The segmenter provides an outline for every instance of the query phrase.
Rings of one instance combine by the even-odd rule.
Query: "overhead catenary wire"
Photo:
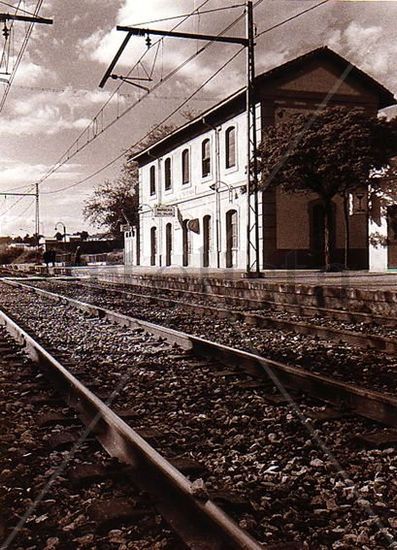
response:
[[[20,6],[22,0],[19,0],[18,6],[15,6],[9,3],[2,0],[0,0],[0,4],[15,9],[17,13],[19,11],[24,13],[27,15],[34,16],[36,15],[32,12],[22,8]]]
[[[159,128],[183,108],[191,99],[195,95],[200,91],[242,52],[244,51],[244,48],[240,48],[235,54],[209,77],[191,94],[169,114],[153,127],[143,136],[127,149],[125,150],[105,165],[86,177],[72,184],[57,190],[42,192],[41,195],[46,195],[58,193],[72,188],[82,184],[104,171],[127,154],[129,150],[137,146],[140,142],[148,137],[151,133]]]
[[[6,63],[7,57],[7,55],[9,60],[9,50],[7,53],[7,47],[10,48],[10,43],[12,39],[13,35],[13,32],[12,32],[14,24],[15,24],[15,20],[11,20],[11,21],[10,25],[8,29],[9,33],[9,41],[5,38],[2,55],[1,56],[0,65],[0,69],[3,65],[3,63]],[[20,5],[22,1],[23,0],[19,0],[18,2],[18,6],[12,6],[15,10],[15,14],[16,14],[21,10]],[[6,71],[7,73],[7,69],[6,67]]]
[[[322,0],[322,1],[299,12],[280,22],[265,29],[257,34],[256,37],[257,38],[261,37],[262,35],[280,27],[281,26],[317,8],[329,2],[329,0]]]
[[[184,14],[163,18],[142,22],[138,23],[134,23],[134,26],[146,25],[156,23],[174,20],[187,17],[188,16],[197,16],[199,17],[204,14],[212,13],[222,11],[227,11],[231,9],[240,8],[246,5],[241,3],[239,4],[231,5],[226,7],[209,9],[210,10],[200,10],[200,7],[195,9],[191,14]]]
[[[91,179],[108,168],[123,157],[125,154],[125,150],[122,153],[110,161],[104,166],[75,183],[57,190],[44,192],[44,194],[49,194],[61,192],[63,191],[82,184]],[[266,33],[285,24],[294,19],[308,12],[321,6],[330,0],[323,0],[323,1],[302,11],[259,33],[257,36],[261,36]],[[172,116],[192,98],[190,97],[168,117],[164,120],[168,120]],[[51,174],[46,175],[40,182],[41,183],[51,175],[56,170],[52,170]],[[255,7],[261,4],[264,0],[259,0],[255,3]],[[128,107],[127,112],[129,112],[135,105]],[[164,124],[163,120],[155,129],[162,124]],[[228,28],[221,31],[223,32],[227,32]],[[125,111],[121,116],[127,114]],[[236,22],[235,20],[232,24],[233,26]],[[197,91],[191,95],[194,96]],[[241,15],[238,19],[242,19]],[[134,146],[138,145],[138,141]],[[201,8],[196,8],[196,11]],[[140,141],[147,136],[144,136]],[[139,103],[142,99],[140,97]],[[61,168],[57,166],[56,169]],[[149,131],[147,135],[149,135]]]
[[[112,125],[123,117],[129,111],[118,114],[111,124],[94,135],[90,138],[77,149],[77,146],[84,136],[88,134],[89,135],[90,130],[95,122],[101,115],[105,109],[113,99],[123,85],[123,81],[111,94],[104,104],[94,116],[88,125],[78,136],[53,166],[43,177],[39,179],[37,183],[40,185],[57,170],[98,137]],[[164,40],[161,38],[150,46],[133,66],[127,74],[128,78],[142,61],[151,49],[155,47],[159,43]],[[194,11],[198,10],[205,6],[211,0],[204,0]],[[172,29],[178,28],[188,17],[185,18],[185,19],[175,25]],[[76,150],[72,153],[70,151],[76,146]]]
[[[91,139],[87,139],[79,148],[72,153],[69,153],[71,147],[64,153],[60,159],[37,183],[40,185],[62,166],[89,145],[93,141],[116,123],[161,86],[169,80],[195,58],[208,48],[214,42],[208,41],[205,45],[186,59],[159,81],[147,92],[130,105],[116,117],[98,131]],[[244,16],[242,15],[236,19],[219,33],[217,34],[220,36],[232,28]],[[74,144],[83,138],[84,132],[82,132],[79,137],[75,140]],[[100,113],[100,110],[93,119],[93,121],[97,120]],[[265,0],[258,0],[258,4]]]
[[[12,84],[23,55],[25,51],[31,35],[33,29],[34,23],[30,23],[25,33],[24,39],[23,41],[15,62],[13,68],[10,78],[6,86],[1,100],[0,101],[0,112],[1,112],[7,99]],[[42,6],[43,0],[38,0],[34,12],[34,16],[38,15]]]
[[[4,216],[6,214],[14,208],[26,197],[22,196],[21,196],[5,210],[1,212],[0,211],[0,216]],[[27,193],[28,193],[34,189],[35,185],[32,185],[28,188]]]

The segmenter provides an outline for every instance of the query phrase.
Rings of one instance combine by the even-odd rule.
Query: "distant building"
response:
[[[139,164],[140,230],[139,240],[131,229],[125,234],[128,248],[127,263],[148,266],[179,266],[199,268],[231,268],[246,269],[246,233],[247,215],[246,176],[247,164],[247,123],[245,90],[240,90],[171,134],[132,157]],[[266,127],[288,119],[293,114],[314,111],[324,102],[330,105],[359,106],[375,114],[381,109],[397,103],[392,93],[368,75],[328,48],[319,48],[258,76],[256,82],[258,140]],[[259,220],[261,268],[316,268],[322,266],[324,213],[317,196],[305,194],[288,194],[274,190],[259,193]],[[350,262],[352,268],[367,269],[369,265],[368,224],[368,209],[365,189],[362,196],[358,192],[351,197],[351,217]],[[343,264],[344,246],[343,202],[337,197],[334,201],[332,246],[334,261]]]

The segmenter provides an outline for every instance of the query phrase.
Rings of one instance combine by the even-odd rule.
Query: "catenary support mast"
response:
[[[238,37],[218,35],[211,35],[170,31],[128,26],[117,26],[117,30],[128,33],[98,86],[102,88],[112,76],[112,71],[132,36],[139,36],[146,37],[146,42],[150,47],[150,35],[156,35],[168,37],[200,40],[243,45],[247,50],[247,86],[246,99],[247,121],[247,137],[248,141],[247,152],[247,268],[247,276],[260,276],[259,215],[257,162],[256,154],[257,148],[256,98],[255,93],[255,50],[253,4],[252,0],[247,0],[246,5],[246,17],[247,37]],[[131,81],[134,77],[129,77]]]

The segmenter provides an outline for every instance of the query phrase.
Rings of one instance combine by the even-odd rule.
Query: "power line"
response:
[[[25,198],[24,196],[21,196],[9,207],[5,210],[1,212],[0,211],[0,216],[4,216],[6,214],[11,210]],[[28,192],[29,192],[34,189],[35,186],[33,185],[28,188]]]
[[[138,105],[151,94],[169,80],[195,58],[208,48],[213,42],[209,41],[188,58],[186,59],[174,69],[169,72],[165,77],[154,85],[145,95],[138,98],[134,103],[129,106],[120,114],[99,130],[98,129],[91,139],[89,139],[78,148],[73,153],[69,153],[71,147],[67,151],[61,158],[37,183],[40,185],[57,170],[76,155],[88,146],[93,141],[116,123]],[[241,16],[236,19],[218,34],[221,35],[228,31],[231,28],[243,17]],[[98,115],[93,119],[98,121]],[[259,4],[264,0],[258,0]],[[82,134],[80,136],[74,143],[79,140]]]
[[[196,10],[190,14],[180,14],[182,15],[168,17],[139,23],[135,23],[136,26],[145,25],[173,20],[193,16],[200,16],[204,14],[212,13],[222,11],[226,11],[231,9],[240,8],[245,6],[245,4],[236,4],[230,6],[219,8],[215,8],[208,10],[203,10],[199,12],[200,8],[196,8]]]
[[[33,29],[34,24],[33,22],[29,24],[27,29],[20,49],[18,53],[17,58],[14,64],[12,72],[9,80],[4,91],[3,97],[0,102],[0,112],[2,111],[15,76],[23,55],[25,51]],[[38,0],[34,12],[33,16],[36,18],[42,6],[43,0]]]
[[[86,182],[105,170],[119,160],[125,155],[125,151],[105,165],[86,177],[73,184],[57,190],[45,192],[42,194],[53,194],[67,190]],[[269,28],[264,30],[257,35],[259,37],[266,33],[287,23],[294,19],[327,3],[330,0],[323,0],[323,1],[292,16]],[[203,85],[184,101],[168,116],[164,119],[137,142],[133,146],[138,145],[141,140],[146,138],[149,134],[167,121],[175,114],[203,88],[206,84]],[[208,43],[192,56],[186,60],[179,66],[168,74],[165,78],[153,88],[150,92],[167,80],[176,74],[179,70],[210,45]],[[111,126],[118,120],[127,114],[149,94],[147,94],[143,97],[139,98],[137,102],[127,108],[121,115],[106,126],[98,135],[102,133]],[[87,144],[86,144],[71,156],[63,161],[60,165],[54,165],[53,169],[42,178],[39,182],[41,184],[53,173],[84,148]],[[226,32],[240,20],[244,15],[240,16],[221,32]],[[256,7],[263,3],[264,0],[258,0],[253,7]],[[234,59],[234,55],[226,64],[225,66]],[[214,77],[209,78],[208,82]],[[235,56],[240,53],[240,50]],[[201,8],[197,8],[196,11]],[[117,90],[121,87],[119,86]]]
[[[0,4],[2,4],[8,7],[10,7],[16,10],[16,12],[20,11],[27,14],[28,15],[34,16],[35,14],[22,8],[20,8],[20,5],[22,0],[19,0],[18,6],[15,6],[6,2],[2,0],[0,0]]]
[[[200,91],[228,65],[245,49],[241,47],[237,52],[203,83],[175,109],[160,122],[149,130],[149,131],[126,150],[110,161],[105,165],[88,176],[70,185],[57,190],[40,193],[43,195],[53,194],[67,190],[86,182],[105,170],[124,156],[129,150],[139,145],[141,141],[145,139],[154,131],[164,124],[177,113]]]
[[[310,7],[286,19],[281,22],[274,25],[260,32],[256,37],[257,38],[261,37],[262,35],[275,29],[307,13],[327,3],[330,0],[323,0],[317,4]]]
[[[103,115],[104,111],[123,85],[122,82],[114,91],[108,99],[95,115],[89,124],[79,135],[48,172],[36,182],[40,185],[57,170],[93,141],[107,129],[121,118],[138,103],[140,103],[140,100],[132,105],[130,109],[126,110],[122,114],[117,116],[105,129],[103,126],[101,131],[97,132],[98,119],[103,121]],[[129,77],[133,71],[142,61],[150,49],[154,48],[163,39],[161,39],[148,48],[127,74]],[[79,148],[78,145],[80,140],[82,140],[84,135],[88,135],[86,143]],[[193,13],[206,5],[211,0],[204,0],[199,7],[195,9]],[[173,29],[177,28],[185,21],[183,20],[175,25]],[[93,130],[93,137],[90,139],[89,135],[91,127]],[[76,146],[76,150],[72,153],[69,152]]]

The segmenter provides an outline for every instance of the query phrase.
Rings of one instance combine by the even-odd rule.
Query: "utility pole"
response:
[[[167,37],[201,40],[242,45],[247,49],[247,87],[246,98],[247,120],[248,127],[247,132],[248,143],[247,152],[247,261],[247,276],[260,275],[259,225],[258,196],[258,185],[256,151],[257,147],[255,95],[255,51],[253,5],[252,0],[247,0],[246,5],[246,37],[218,36],[202,34],[179,32],[127,26],[117,26],[117,30],[128,33],[127,34],[99,84],[102,89],[109,78],[125,78],[111,74],[114,68],[132,36],[139,36],[146,37],[146,46],[151,47],[151,35],[156,35]],[[131,82],[134,77],[128,77]]]
[[[36,260],[38,264],[40,255],[39,252],[39,242],[40,238],[39,233],[40,222],[39,213],[39,185],[37,182],[35,185],[35,193],[22,193],[4,192],[0,192],[0,196],[6,196],[4,197],[11,196],[24,197],[28,196],[35,197],[35,224],[36,246]]]
[[[247,145],[248,149],[247,154],[247,264],[246,268],[247,276],[260,276],[259,224],[257,154],[257,135],[256,112],[255,81],[255,51],[254,30],[253,7],[252,0],[247,3],[247,38],[248,42],[247,51],[247,97],[246,101],[247,109]]]

